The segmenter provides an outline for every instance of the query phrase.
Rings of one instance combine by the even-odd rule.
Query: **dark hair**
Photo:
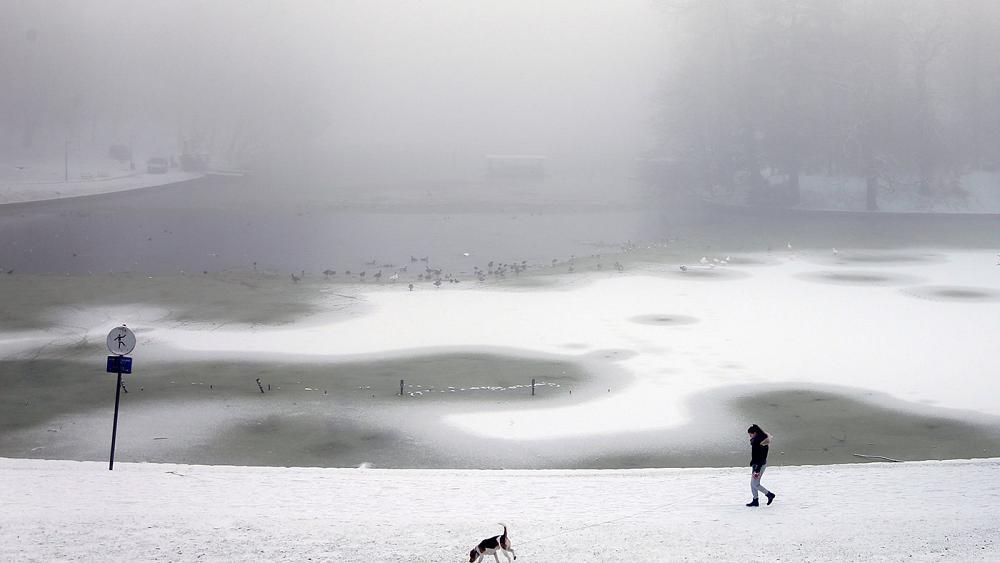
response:
[[[754,433],[765,434],[765,432],[756,424],[752,424],[747,430],[748,433]]]

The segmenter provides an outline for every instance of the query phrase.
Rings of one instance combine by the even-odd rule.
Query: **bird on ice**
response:
[[[839,255],[839,253],[838,249],[834,247],[832,250],[833,255]]]
[[[700,259],[700,263],[703,264],[708,264],[709,262],[708,258],[704,256]]]

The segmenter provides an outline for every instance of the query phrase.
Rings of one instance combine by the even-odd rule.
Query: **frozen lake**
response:
[[[0,456],[101,459],[106,449],[113,381],[103,370],[103,340],[108,328],[126,319],[137,331],[136,374],[127,379],[119,452],[122,460],[200,463],[407,467],[619,467],[737,465],[744,463],[743,429],[754,421],[782,438],[776,458],[787,464],[851,462],[856,453],[914,459],[1000,456],[997,361],[989,352],[1000,337],[1000,272],[993,252],[914,248],[807,251],[786,249],[730,255],[728,263],[691,263],[687,272],[650,254],[632,254],[625,273],[584,268],[527,277],[535,283],[475,282],[437,289],[425,283],[412,292],[402,284],[302,282],[264,275],[77,278],[15,275],[5,278],[6,326],[0,337],[3,393]],[[537,396],[530,396],[530,379],[538,380]],[[399,379],[406,379],[403,397],[397,396]],[[272,388],[260,394],[257,378]]]
[[[743,463],[742,429],[754,420],[783,438],[783,463],[841,463],[862,452],[914,459],[1000,456],[995,357],[988,352],[1000,337],[1000,268],[995,265],[1000,232],[995,218],[795,214],[668,204],[576,205],[566,200],[512,205],[497,201],[418,203],[404,199],[354,206],[312,193],[277,199],[246,178],[209,178],[185,184],[90,198],[0,207],[0,260],[4,311],[0,325],[0,456],[99,459],[105,455],[112,388],[102,364],[104,334],[123,321],[136,328],[140,343],[123,410],[120,454],[123,460],[231,464],[414,467],[618,467],[736,465]],[[471,272],[491,260],[527,263],[528,272],[480,282]],[[430,266],[464,281],[437,288],[417,277]],[[288,275],[306,270],[305,280],[293,284]],[[261,394],[256,378],[272,388]]]

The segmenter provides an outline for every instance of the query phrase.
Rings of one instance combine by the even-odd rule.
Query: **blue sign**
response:
[[[112,373],[116,373],[131,374],[132,362],[132,358],[127,356],[116,356],[107,356],[107,372]]]

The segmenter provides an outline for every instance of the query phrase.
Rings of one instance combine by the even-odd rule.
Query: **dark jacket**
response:
[[[767,463],[768,445],[762,445],[761,442],[768,438],[767,434],[762,432],[758,432],[751,441],[751,460],[750,465],[756,469],[766,464]]]

